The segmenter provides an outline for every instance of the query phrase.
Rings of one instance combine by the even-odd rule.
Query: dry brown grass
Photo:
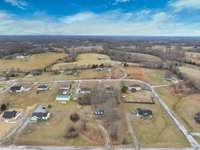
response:
[[[146,120],[138,118],[134,115],[132,122],[134,128],[136,132],[136,135],[138,139],[141,146],[142,147],[164,147],[162,148],[171,147],[185,147],[189,146],[189,145],[184,136],[176,127],[174,123],[172,121],[161,108],[158,104],[153,105],[141,104],[125,104],[127,111],[135,111],[136,108],[144,108],[149,109],[153,111],[153,117],[152,119],[148,119]]]
[[[55,145],[62,146],[86,146],[97,145],[102,144],[102,138],[98,141],[93,142],[91,136],[90,137],[91,133],[90,131],[96,131],[93,134],[94,137],[101,133],[98,132],[98,130],[89,125],[89,124],[93,122],[89,122],[88,126],[88,132],[87,134],[83,133],[80,133],[78,137],[72,139],[68,139],[64,138],[65,133],[67,128],[71,126],[73,124],[69,118],[70,114],[74,112],[78,112],[80,111],[80,107],[78,107],[77,103],[73,102],[69,102],[67,105],[57,104],[53,104],[53,106],[51,110],[50,111],[52,114],[51,118],[48,121],[30,124],[16,139],[15,143],[18,145],[42,145],[42,146],[46,145],[50,145],[57,146]],[[94,134],[96,133],[97,135]]]
[[[187,62],[199,65],[200,63],[200,53],[194,52],[186,52],[185,54],[186,60]]]
[[[184,123],[188,130],[192,132],[200,132],[200,124],[196,123],[194,119],[194,115],[200,110],[200,94],[196,93],[187,95],[178,95],[173,92],[173,89],[169,88],[159,88],[157,90],[159,94],[176,115],[180,121]]]
[[[125,68],[128,75],[129,80],[130,79],[133,79],[144,80],[144,69],[143,68],[135,67],[129,67]]]
[[[11,108],[20,108],[25,109],[29,106],[43,104],[41,105],[48,106],[49,104],[53,105],[51,109],[49,109],[51,116],[48,121],[43,121],[36,123],[32,123],[27,126],[14,140],[14,144],[21,145],[37,145],[45,146],[43,145],[62,146],[91,146],[102,145],[104,142],[104,138],[100,138],[102,132],[94,125],[94,121],[91,116],[92,112],[90,106],[86,107],[80,107],[76,102],[72,101],[64,105],[56,102],[55,97],[58,91],[58,86],[54,84],[50,85],[51,90],[46,92],[41,92],[40,94],[36,94],[36,86],[31,91],[23,93],[18,94],[14,94],[6,93],[1,96],[1,100],[6,103],[9,103]],[[88,129],[87,133],[80,133],[78,137],[73,139],[65,139],[64,136],[66,130],[72,123],[69,117],[71,113],[76,112],[82,114],[81,111],[85,111],[89,112]],[[96,142],[92,142],[94,137],[96,137]]]
[[[96,65],[105,64],[113,64],[117,62],[110,60],[110,58],[106,55],[94,53],[87,53],[85,54],[80,54],[75,62],[67,63],[60,63],[53,66],[53,70],[55,70],[62,69],[60,70],[66,69],[73,68],[77,66],[85,65],[89,65],[98,64]],[[99,58],[102,57],[106,59],[101,60],[97,59]]]
[[[125,94],[122,95],[126,96],[126,102],[136,102],[140,103],[139,102],[143,103],[147,102],[145,103],[152,103],[152,98],[151,100],[152,95],[151,92],[143,90],[142,91],[134,92],[136,93],[129,92]]]
[[[36,54],[28,56],[23,60],[15,59],[0,59],[0,70],[16,69],[25,70],[40,69],[54,62],[59,59],[63,58],[67,56],[65,53],[61,53],[47,52],[48,53]]]

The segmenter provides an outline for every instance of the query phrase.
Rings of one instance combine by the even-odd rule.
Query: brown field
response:
[[[149,69],[145,68],[144,71],[144,81],[145,81],[151,84],[155,85],[166,84],[170,82],[164,80],[164,76],[166,72],[166,70],[154,69]]]
[[[128,67],[126,68],[125,68],[129,79],[133,79],[144,80],[144,69],[139,67]]]
[[[162,148],[171,147],[188,147],[189,145],[184,136],[176,127],[170,118],[163,111],[159,105],[159,104],[150,105],[146,104],[132,104],[128,103],[130,104],[125,104],[127,111],[135,111],[136,108],[144,108],[149,109],[153,111],[153,118],[144,120],[145,119],[138,118],[135,116],[133,116],[132,125],[133,123],[133,128],[135,129],[136,135],[141,147],[164,147]]]
[[[94,125],[94,121],[91,116],[90,107],[81,107],[75,102],[70,102],[64,105],[59,103],[55,102],[55,97],[58,90],[56,85],[51,85],[51,91],[43,92],[39,94],[36,94],[36,89],[34,88],[28,92],[17,94],[4,93],[1,97],[2,102],[10,104],[10,108],[20,108],[25,109],[30,106],[41,104],[45,106],[52,105],[52,109],[49,109],[52,115],[50,119],[47,121],[36,123],[31,123],[22,131],[20,135],[15,138],[14,143],[18,145],[47,145],[70,146],[88,146],[101,145],[104,143],[104,139],[99,128]],[[76,112],[82,114],[81,111],[89,111],[88,129],[87,132],[81,132],[77,138],[68,140],[64,138],[64,134],[66,130],[72,123],[69,119],[69,115],[73,112]],[[96,138],[96,141],[93,139]]]
[[[186,52],[185,54],[186,62],[199,65],[200,63],[200,53],[194,52]]]
[[[65,63],[59,63],[53,66],[53,70],[57,70],[62,69],[60,70],[66,69],[70,69],[71,67],[71,69],[77,66],[83,66],[97,64],[97,65],[104,64],[114,64],[117,62],[110,60],[110,58],[106,55],[94,53],[85,53],[87,54],[82,54],[78,55],[77,60],[75,62]],[[99,58],[105,58],[100,60],[99,59]]]
[[[108,78],[108,72],[107,70],[101,71],[97,71],[94,69],[86,69],[88,70],[83,70],[77,75],[66,75],[63,73],[56,75],[52,73],[43,73],[42,75],[38,76],[27,76],[21,79],[21,80],[26,81],[45,81],[43,82],[48,81],[65,80],[71,80],[88,79],[101,79]]]
[[[111,77],[113,79],[120,79],[118,78],[123,77],[124,73],[123,68],[120,66],[114,66],[113,68],[112,66]]]
[[[139,67],[128,67],[126,68],[125,68],[128,75],[129,80],[130,79],[134,79],[143,80],[151,84],[152,84],[156,85],[169,83],[169,82],[164,80],[164,76],[166,72],[166,70],[156,69],[151,69]]]
[[[195,113],[199,112],[200,108],[200,94],[198,93],[194,94],[182,95],[178,95],[173,92],[173,89],[169,88],[159,88],[157,90],[159,94],[163,99],[166,103],[176,115],[180,121],[184,123],[188,130],[192,132],[200,132],[200,124],[196,123],[194,119],[194,117]]]
[[[186,75],[188,77],[193,80],[197,80],[199,83],[200,79],[200,75],[199,77],[200,71],[200,69],[196,67],[187,66],[189,67],[185,66],[181,66],[183,67],[179,67],[180,70],[182,74]]]
[[[45,122],[33,123],[28,126],[16,139],[15,144],[20,145],[42,145],[42,146],[46,145],[50,145],[57,146],[55,145],[63,146],[67,146],[71,145],[76,146],[81,146],[102,145],[104,141],[102,136],[101,133],[100,129],[97,128],[93,126],[94,122],[90,119],[89,119],[87,132],[81,132],[79,136],[75,138],[71,139],[66,139],[65,140],[64,135],[68,127],[70,127],[73,123],[70,121],[69,116],[71,113],[80,111],[80,107],[74,102],[69,102],[69,103],[65,105],[59,104],[61,105],[53,105],[53,108],[50,110],[52,114],[52,116],[49,120]],[[91,109],[89,108],[83,107],[85,108],[83,109]],[[97,140],[93,140],[94,137]]]
[[[125,96],[126,96],[125,101],[128,102],[144,103],[150,103],[154,102],[152,100],[152,96],[151,92],[143,90],[133,93],[131,92],[129,92],[125,94],[122,95]]]
[[[13,59],[0,59],[0,70],[17,69],[24,70],[28,71],[27,70],[37,69],[41,69],[50,64],[54,62],[59,59],[61,59],[67,56],[65,53],[61,53],[47,52],[48,53],[37,54],[31,55],[26,57],[25,59],[21,60],[15,58]]]

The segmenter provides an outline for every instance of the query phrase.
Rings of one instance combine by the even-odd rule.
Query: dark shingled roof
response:
[[[9,89],[13,92],[14,92],[21,89],[22,86],[13,86]]]
[[[8,119],[10,119],[16,117],[17,113],[17,111],[13,110],[15,111],[5,111],[3,115],[3,118]]]
[[[137,111],[140,116],[147,117],[154,115],[153,114],[151,110],[145,109],[137,108]]]

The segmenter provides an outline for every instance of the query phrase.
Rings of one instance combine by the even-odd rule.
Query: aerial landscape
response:
[[[198,0],[167,0],[159,1],[159,6],[151,0],[151,4],[144,0],[111,0],[107,1],[91,0],[73,2],[64,0],[59,3],[53,0],[46,5],[45,0],[38,0],[37,4],[32,0],[1,0],[0,5],[0,150],[115,150],[200,150],[200,144],[200,23],[200,4]],[[64,3],[68,9],[64,11]]]

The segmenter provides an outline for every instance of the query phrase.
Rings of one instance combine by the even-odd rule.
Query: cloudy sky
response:
[[[0,0],[0,35],[49,35],[47,34],[56,35],[131,35],[135,36],[139,35],[150,36],[200,36],[200,0]]]

